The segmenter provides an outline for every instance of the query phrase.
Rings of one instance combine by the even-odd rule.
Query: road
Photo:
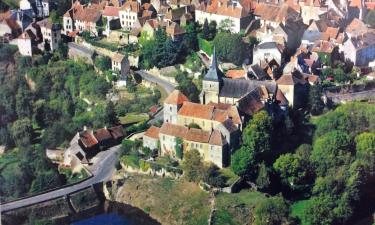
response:
[[[0,213],[7,211],[31,205],[54,199],[60,197],[62,197],[69,194],[83,189],[98,183],[108,181],[111,177],[115,169],[115,163],[118,157],[118,150],[120,149],[120,145],[111,148],[105,151],[101,152],[95,157],[94,164],[88,168],[94,176],[78,184],[38,195],[12,202],[0,205]]]
[[[134,72],[139,75],[144,79],[148,80],[150,82],[155,83],[161,87],[169,94],[175,89],[176,85],[170,82],[164,80],[156,76],[150,74],[143,70],[139,70]]]
[[[152,75],[143,70],[139,70],[134,72],[136,73],[142,77],[142,78],[154,83],[155,83],[161,87],[169,94],[175,89],[176,85],[174,84],[159,78],[159,77]],[[148,124],[153,124],[160,120],[163,120],[163,109],[158,112],[158,113],[154,115],[154,118],[148,121]]]

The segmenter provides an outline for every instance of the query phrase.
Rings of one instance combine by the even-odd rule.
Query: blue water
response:
[[[107,214],[103,214],[99,215],[86,219],[76,222],[75,222],[70,225],[135,225],[132,221],[128,220],[125,218],[116,213],[111,213]]]

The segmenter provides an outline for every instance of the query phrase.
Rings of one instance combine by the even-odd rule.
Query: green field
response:
[[[143,122],[149,119],[149,116],[146,114],[140,114],[130,113],[125,116],[119,118],[121,124],[124,125],[132,124],[136,123]]]

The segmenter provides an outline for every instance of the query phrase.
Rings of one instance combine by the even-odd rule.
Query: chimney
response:
[[[87,125],[83,126],[83,130],[86,131],[87,130],[87,126],[85,126]]]
[[[188,6],[185,6],[185,14],[189,13],[188,12]]]

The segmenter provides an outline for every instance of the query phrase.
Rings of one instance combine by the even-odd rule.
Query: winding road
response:
[[[50,200],[65,196],[69,194],[83,189],[98,183],[108,181],[111,177],[115,169],[114,165],[118,157],[118,152],[120,148],[120,144],[100,153],[94,158],[94,164],[88,168],[91,172],[93,176],[90,178],[80,183],[70,186],[48,192],[38,195],[33,196],[28,198],[25,198],[0,205],[0,211],[1,213],[12,210],[28,206]]]
[[[139,70],[134,72],[139,75],[144,79],[150,82],[155,83],[161,87],[169,94],[176,88],[176,85],[174,84],[159,78],[159,77],[152,75],[143,70]],[[154,118],[148,121],[148,124],[153,124],[160,120],[163,120],[163,109],[158,112],[158,113],[154,115]]]

